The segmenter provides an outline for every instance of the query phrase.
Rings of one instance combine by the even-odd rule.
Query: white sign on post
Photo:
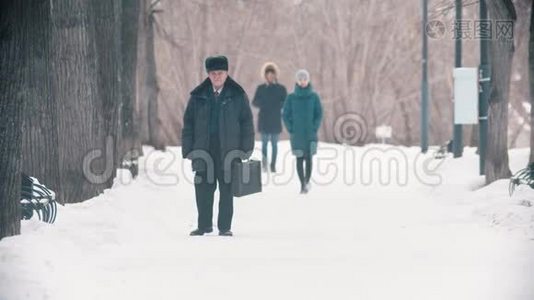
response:
[[[478,68],[455,68],[453,72],[454,82],[454,124],[478,124],[478,99],[479,95],[478,80]]]
[[[392,127],[390,126],[383,125],[381,126],[376,127],[375,132],[376,137],[381,140],[382,144],[384,144],[386,140],[387,139],[392,137]]]

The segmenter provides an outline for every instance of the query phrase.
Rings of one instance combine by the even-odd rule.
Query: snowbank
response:
[[[145,155],[140,161],[140,176],[134,181],[127,172],[119,172],[112,188],[86,202],[59,207],[57,223],[51,225],[32,220],[22,222],[22,235],[0,240],[0,299],[209,299],[346,299],[534,299],[534,241],[534,208],[528,205],[534,198],[531,188],[521,188],[510,198],[506,180],[483,188],[483,177],[478,176],[478,158],[472,149],[467,149],[462,159],[431,160],[431,155],[420,155],[418,148],[395,147],[375,145],[357,148],[323,144],[316,159],[311,192],[304,196],[298,194],[299,188],[288,143],[280,143],[279,174],[263,174],[264,193],[235,200],[234,238],[219,237],[215,233],[202,237],[189,237],[187,233],[196,226],[196,211],[189,162],[181,160],[179,148],[170,148],[164,153],[145,147]],[[510,150],[511,166],[514,171],[524,166],[528,158],[528,149]]]

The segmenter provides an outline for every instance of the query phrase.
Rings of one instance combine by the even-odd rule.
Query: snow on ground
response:
[[[140,162],[140,176],[132,181],[127,172],[120,172],[113,187],[89,201],[60,207],[56,223],[51,225],[32,220],[22,222],[22,235],[0,240],[0,299],[224,299],[534,299],[534,206],[534,192],[529,188],[521,188],[510,198],[506,179],[483,188],[483,177],[478,176],[478,158],[472,149],[466,149],[463,158],[438,161],[419,154],[419,149],[374,145],[358,148],[322,144],[315,163],[313,188],[308,195],[301,195],[287,141],[280,143],[279,175],[263,174],[264,192],[235,200],[234,237],[219,237],[215,233],[201,237],[189,237],[188,232],[196,227],[196,211],[189,163],[180,159],[180,148],[171,148],[165,153],[145,148],[145,155]],[[510,150],[512,171],[516,171],[528,161],[528,149]]]

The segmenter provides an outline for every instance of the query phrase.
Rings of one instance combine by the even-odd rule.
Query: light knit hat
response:
[[[296,81],[305,80],[309,81],[310,79],[310,75],[308,71],[304,69],[301,69],[296,72]]]

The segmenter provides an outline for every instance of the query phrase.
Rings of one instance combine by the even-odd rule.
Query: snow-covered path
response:
[[[189,237],[188,232],[196,226],[193,188],[181,174],[182,164],[177,147],[165,153],[146,151],[139,178],[130,183],[126,175],[104,194],[83,203],[62,207],[55,225],[48,225],[32,220],[23,223],[23,235],[0,241],[0,299],[229,299],[534,299],[534,207],[519,205],[519,201],[534,200],[532,189],[520,189],[511,199],[507,194],[507,183],[502,181],[475,192],[471,190],[483,181],[476,173],[477,158],[470,149],[461,160],[449,159],[435,171],[442,176],[440,185],[427,185],[434,177],[423,179],[414,175],[417,148],[394,148],[405,154],[410,167],[405,184],[380,184],[378,178],[367,181],[361,177],[350,186],[331,167],[337,164],[339,172],[355,167],[340,167],[348,162],[338,154],[344,150],[341,146],[325,145],[318,158],[325,164],[315,163],[314,177],[318,179],[308,195],[299,195],[297,179],[290,176],[293,159],[281,157],[280,166],[286,166],[285,175],[266,175],[264,193],[235,199],[234,237],[219,237],[215,233],[201,237]],[[376,169],[362,159],[364,152],[383,161],[390,153],[372,149],[390,149],[377,146],[356,149],[356,169],[363,169],[366,175]],[[527,151],[512,153],[512,169],[524,165]],[[288,143],[282,142],[281,153],[288,153]],[[177,182],[174,173],[180,174]]]

